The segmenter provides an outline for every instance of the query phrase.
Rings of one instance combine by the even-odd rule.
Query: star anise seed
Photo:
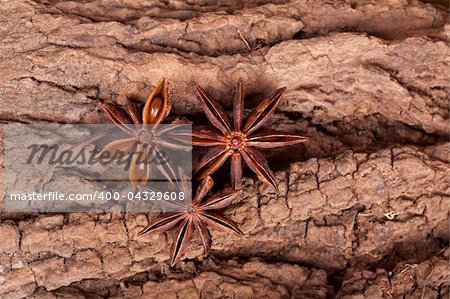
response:
[[[146,157],[150,155],[160,154],[160,147],[163,146],[178,150],[189,150],[191,146],[184,146],[180,140],[174,140],[170,142],[171,138],[157,138],[157,137],[170,131],[172,126],[167,128],[161,129],[157,126],[168,116],[171,107],[167,84],[163,78],[154,89],[146,101],[144,108],[141,110],[136,102],[127,98],[127,112],[119,106],[114,104],[103,103],[102,107],[108,114],[112,121],[128,134],[131,138],[116,140],[106,145],[103,150],[113,153],[119,151],[128,154],[133,154],[132,161],[129,171],[129,175],[130,181],[133,187],[133,192],[137,192],[137,184],[146,182],[149,176],[150,168],[148,164],[142,161],[142,157]],[[175,177],[174,172],[169,163],[156,163],[158,170],[170,181]],[[180,124],[176,119],[172,124]],[[152,125],[150,129],[147,125]],[[139,156],[137,153],[143,153]]]
[[[279,104],[286,88],[277,89],[272,96],[260,103],[250,114],[243,125],[244,103],[243,81],[240,79],[235,90],[233,106],[233,125],[231,125],[227,114],[217,102],[209,98],[201,87],[197,86],[198,94],[203,106],[206,115],[215,129],[207,128],[198,128],[193,130],[192,144],[196,146],[212,146],[200,161],[195,170],[199,180],[213,173],[224,164],[227,159],[231,157],[231,179],[233,188],[241,189],[242,165],[242,157],[253,172],[265,183],[270,185],[278,192],[277,184],[265,158],[259,149],[270,148],[296,144],[306,141],[308,137],[292,134],[287,134],[271,130],[258,130],[275,110]]]
[[[202,182],[195,197],[190,204],[181,204],[182,210],[178,212],[168,212],[164,213],[149,223],[147,227],[138,234],[143,235],[149,233],[159,233],[169,231],[176,226],[173,242],[170,250],[171,262],[172,266],[183,256],[193,235],[193,231],[197,231],[201,239],[206,257],[210,252],[212,241],[210,231],[210,227],[224,231],[228,231],[239,235],[243,234],[236,224],[220,215],[217,211],[228,207],[237,196],[241,192],[228,188],[204,200],[203,199],[213,186],[213,181],[211,177],[207,176]],[[188,195],[186,185],[183,192]],[[141,189],[147,190],[146,188],[140,186]]]

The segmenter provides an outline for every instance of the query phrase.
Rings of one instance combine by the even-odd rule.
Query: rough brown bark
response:
[[[174,115],[198,119],[201,111],[192,86],[197,82],[226,107],[231,108],[231,89],[239,77],[244,78],[249,108],[278,87],[287,86],[286,98],[267,126],[310,136],[310,142],[291,148],[272,151],[270,158],[280,185],[280,194],[275,194],[251,178],[245,180],[245,195],[228,212],[246,234],[240,239],[214,232],[213,253],[205,259],[198,239],[192,243],[186,260],[173,268],[168,268],[167,235],[136,237],[136,233],[148,223],[148,214],[0,214],[0,293],[2,298],[77,298],[124,297],[133,298],[174,297],[365,298],[444,298],[449,295],[449,191],[448,178],[450,146],[448,142],[449,44],[448,14],[445,8],[416,1],[231,1],[157,1],[0,1],[0,119],[3,123],[44,121],[68,123],[106,122],[106,116],[99,109],[99,102],[124,102],[122,97],[130,95],[142,100],[162,76],[170,79]]]

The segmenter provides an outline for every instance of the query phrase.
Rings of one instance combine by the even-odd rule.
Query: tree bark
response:
[[[105,102],[125,104],[125,95],[144,101],[151,90],[162,77],[168,78],[173,106],[171,115],[184,117],[194,121],[203,117],[200,102],[195,98],[194,83],[198,84],[230,111],[233,87],[239,78],[243,78],[246,92],[246,108],[252,107],[279,87],[287,86],[283,102],[266,126],[308,136],[310,141],[300,145],[274,150],[269,155],[270,164],[275,171],[281,193],[274,193],[251,176],[244,179],[245,195],[226,212],[246,234],[240,238],[214,232],[212,254],[204,258],[200,240],[193,240],[185,259],[172,268],[168,267],[168,247],[171,241],[166,235],[136,237],[152,215],[110,213],[32,214],[0,213],[0,298],[101,298],[105,297],[146,298],[189,297],[292,298],[443,298],[450,296],[449,229],[449,74],[449,32],[447,8],[418,1],[312,1],[292,0],[204,1],[62,1],[0,0],[0,119],[2,123],[24,122],[103,123],[109,122],[98,104]]]

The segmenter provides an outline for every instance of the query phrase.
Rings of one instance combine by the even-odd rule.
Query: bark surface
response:
[[[204,259],[200,239],[193,240],[185,260],[171,269],[168,265],[168,247],[171,242],[167,235],[136,237],[152,215],[111,213],[95,214],[0,214],[0,298],[102,298],[106,297],[145,298],[335,298],[445,298],[450,296],[449,229],[449,74],[449,16],[446,8],[418,1],[300,1],[232,0],[210,1],[62,1],[0,0],[0,119],[2,123],[23,122],[100,123],[109,121],[98,105],[102,102],[125,103],[124,96],[130,96],[143,101],[162,76],[168,78],[173,105],[172,115],[185,117],[193,121],[204,118],[193,88],[196,82],[226,108],[230,110],[234,85],[241,76],[246,90],[246,108],[252,107],[279,87],[288,87],[283,102],[266,127],[309,136],[310,140],[303,144],[271,151],[269,160],[280,186],[280,194],[275,194],[250,175],[244,180],[245,195],[226,212],[246,234],[240,238],[214,232],[212,254]]]

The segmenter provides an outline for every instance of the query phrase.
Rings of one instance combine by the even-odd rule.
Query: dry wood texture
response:
[[[0,0],[0,122],[26,122],[96,123],[108,121],[98,104],[102,102],[124,103],[123,96],[133,96],[143,101],[162,76],[168,78],[174,106],[172,114],[196,120],[203,115],[193,87],[197,82],[226,108],[231,108],[231,89],[240,76],[245,81],[248,109],[280,86],[287,86],[286,98],[270,121],[269,127],[311,137],[307,143],[272,152],[270,157],[280,188],[278,196],[251,177],[244,180],[245,194],[228,212],[228,216],[239,224],[245,235],[242,239],[215,232],[212,255],[203,258],[199,239],[192,243],[186,260],[169,269],[167,248],[170,241],[165,235],[137,237],[137,232],[148,223],[148,214],[0,214],[0,298],[101,298],[105,297],[148,298],[253,298],[327,298],[446,298],[450,297],[449,204],[449,39],[450,29],[447,8],[418,1],[258,0],[126,1],[55,1]]]

